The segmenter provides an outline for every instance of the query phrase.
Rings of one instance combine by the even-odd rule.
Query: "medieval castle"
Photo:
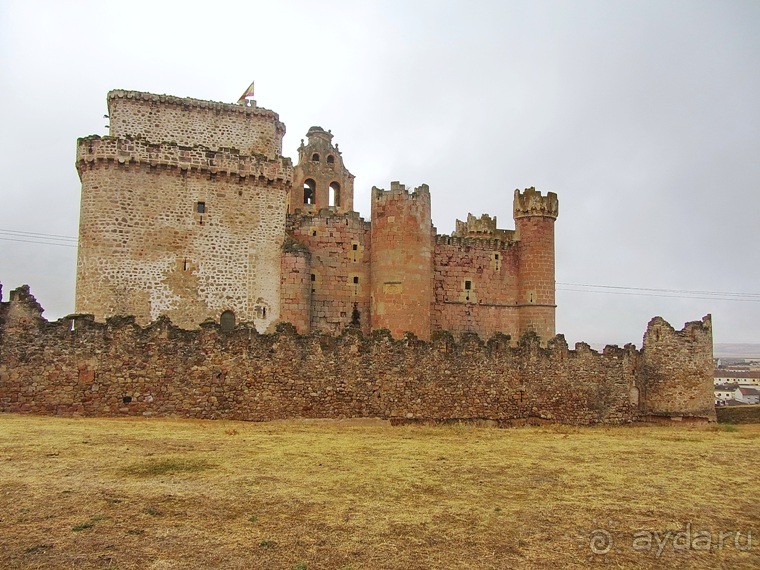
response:
[[[301,417],[379,417],[394,422],[484,420],[502,425],[538,420],[580,424],[629,422],[649,418],[695,418],[715,420],[712,374],[712,327],[709,315],[677,331],[657,316],[648,325],[641,348],[608,346],[600,354],[581,342],[571,349],[555,329],[554,224],[558,214],[557,195],[529,189],[514,194],[515,230],[497,229],[496,218],[468,216],[451,236],[437,235],[432,222],[428,186],[410,190],[394,181],[389,190],[372,188],[370,223],[353,211],[354,181],[330,132],[313,126],[298,150],[298,165],[281,155],[285,127],[274,112],[248,104],[226,104],[128,91],[111,91],[108,96],[111,136],[79,138],[76,161],[82,188],[75,314],[50,323],[27,286],[16,288],[4,302],[0,284],[0,411],[68,415],[154,415],[261,420]]]
[[[134,315],[142,325],[164,315],[183,328],[195,328],[207,318],[231,327],[236,322],[253,322],[260,333],[271,329],[275,322],[291,322],[299,332],[341,333],[352,322],[366,332],[386,328],[398,339],[407,331],[426,341],[437,329],[488,337],[501,332],[516,338],[531,330],[547,341],[555,335],[554,222],[558,214],[557,196],[528,189],[514,194],[515,230],[496,229],[496,218],[468,216],[465,222],[458,221],[453,236],[437,235],[431,220],[431,196],[426,184],[411,191],[394,181],[388,191],[373,187],[371,223],[353,211],[354,181],[330,132],[313,126],[298,150],[298,165],[281,155],[285,127],[276,113],[253,105],[227,104],[128,91],[109,92],[110,137],[91,136],[78,140],[77,167],[82,184],[76,310],[101,320],[114,315]]]

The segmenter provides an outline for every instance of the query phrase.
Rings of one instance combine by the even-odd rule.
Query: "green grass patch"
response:
[[[91,528],[94,527],[94,524],[90,522],[86,522],[88,523],[82,523],[74,526],[72,529],[75,532],[80,532]]]

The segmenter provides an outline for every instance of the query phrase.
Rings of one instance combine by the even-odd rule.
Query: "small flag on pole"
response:
[[[243,94],[238,100],[238,104],[246,104],[247,100],[254,98],[254,82],[251,82],[250,86],[246,90]]]

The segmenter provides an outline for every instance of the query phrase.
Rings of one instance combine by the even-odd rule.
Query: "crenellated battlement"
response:
[[[285,133],[285,126],[273,111],[253,106],[222,103],[132,91],[115,90],[108,93],[108,105],[110,121],[110,136],[118,138],[140,138],[155,143],[166,141],[188,146],[204,146],[214,150],[232,147],[239,148],[244,155],[262,154],[274,160],[282,154],[282,139]]]
[[[212,174],[225,174],[245,177],[262,178],[270,182],[290,184],[293,174],[293,167],[290,158],[270,159],[263,155],[242,155],[238,149],[211,150],[203,146],[188,147],[166,142],[155,144],[138,139],[129,138],[101,137],[95,135],[78,139],[76,161],[80,177],[82,168],[99,161],[110,161],[121,164],[144,164],[153,167],[163,166],[183,170],[195,170]]]
[[[423,184],[415,188],[411,191],[403,184],[398,181],[392,181],[390,191],[373,186],[372,189],[372,196],[373,200],[384,200],[391,199],[403,196],[413,200],[427,200],[428,204],[430,201],[430,193],[428,184]]]
[[[496,216],[492,217],[487,214],[483,214],[480,218],[476,217],[470,213],[468,213],[466,221],[456,220],[456,229],[451,236],[481,239],[488,239],[497,238],[505,241],[514,240],[515,230],[498,229]]]
[[[465,247],[486,251],[504,250],[515,247],[516,243],[512,238],[503,239],[491,237],[480,237],[448,235],[443,235],[439,234],[435,236],[435,244],[444,246]],[[513,235],[515,231],[509,230],[501,230]]]
[[[534,187],[526,188],[523,193],[519,189],[515,189],[514,196],[513,213],[514,219],[526,217],[546,217],[556,219],[558,216],[558,199],[556,193],[550,191],[546,196],[542,196],[541,192],[536,190]]]
[[[285,124],[279,121],[279,116],[276,112],[261,107],[196,99],[192,98],[185,98],[163,94],[155,94],[137,91],[114,89],[107,94],[108,105],[113,101],[121,99],[141,101],[157,104],[179,106],[185,108],[191,108],[206,109],[223,112],[264,116],[273,119],[278,122],[283,133],[285,133]]]
[[[313,214],[298,209],[292,214],[288,214],[288,228],[291,229],[299,227],[315,225],[316,224],[334,227],[345,227],[361,229],[365,231],[370,231],[371,223],[362,217],[359,212],[353,211],[338,213],[328,208],[324,208]]]

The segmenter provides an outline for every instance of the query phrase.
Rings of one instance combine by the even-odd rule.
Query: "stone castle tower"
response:
[[[165,315],[178,325],[192,329],[207,318],[250,321],[262,329],[279,319],[280,293],[280,258],[284,231],[286,200],[294,172],[290,160],[281,156],[285,127],[274,112],[264,109],[128,91],[109,92],[110,136],[78,139],[76,166],[82,183],[76,298],[76,311],[94,314],[98,320],[113,315],[134,315],[141,324]]]
[[[278,322],[291,322],[300,333],[319,332],[338,334],[351,325],[365,332],[386,328],[398,339],[407,331],[427,340],[435,330],[479,334],[483,339],[500,332],[516,338],[531,330],[545,341],[554,336],[554,223],[559,212],[556,193],[544,195],[532,188],[514,194],[515,230],[498,229],[496,218],[468,216],[451,236],[437,235],[431,219],[431,193],[426,184],[411,191],[395,181],[388,190],[372,188],[370,223],[353,211],[354,181],[330,132],[312,126],[298,150],[298,165],[281,156],[285,127],[274,112],[251,105],[227,104],[125,91],[109,92],[110,136],[78,139],[77,164],[82,186],[76,309],[100,320],[113,315],[134,315],[141,324],[165,315],[183,328],[193,328],[209,318],[228,328],[249,321],[262,333]]]

